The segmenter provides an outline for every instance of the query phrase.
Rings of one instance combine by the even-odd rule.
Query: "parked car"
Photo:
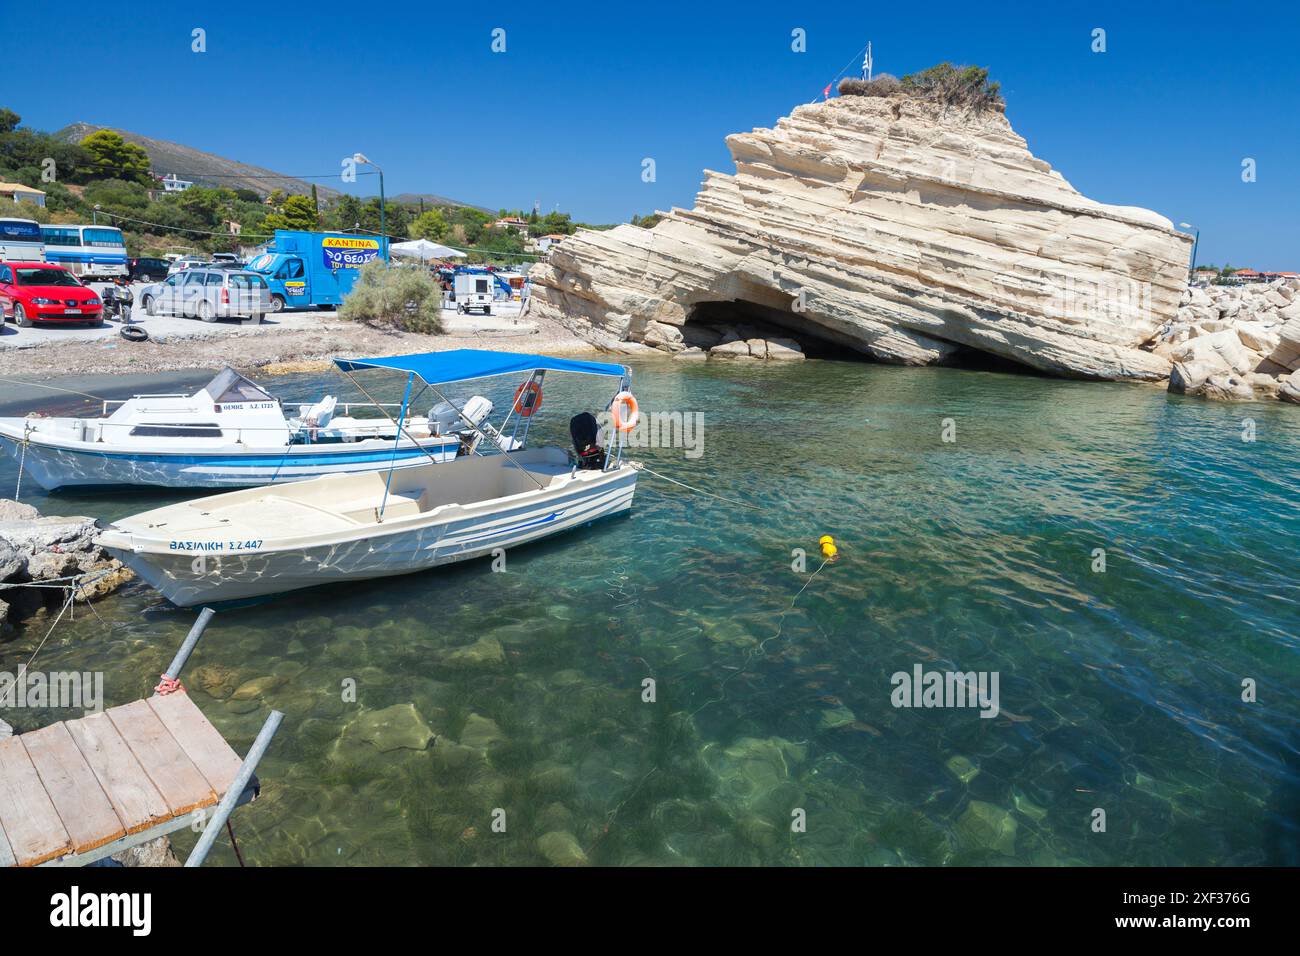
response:
[[[160,281],[168,276],[170,264],[167,260],[158,258],[129,258],[128,263],[128,276],[133,281]]]
[[[169,275],[183,272],[194,266],[200,266],[206,264],[206,260],[200,256],[184,256],[171,262],[168,271]]]
[[[211,254],[212,264],[217,265],[227,265],[242,266],[244,264],[235,253],[228,253],[219,252]]]
[[[164,281],[146,286],[140,293],[139,300],[150,316],[164,314],[199,318],[210,323],[226,317],[244,317],[258,319],[271,310],[270,291],[264,277],[252,272],[203,266],[191,267],[168,276]]]
[[[31,327],[34,322],[80,322],[96,325],[102,324],[102,301],[97,293],[83,284],[69,269],[56,264],[25,262],[0,262],[0,315],[21,327]]]

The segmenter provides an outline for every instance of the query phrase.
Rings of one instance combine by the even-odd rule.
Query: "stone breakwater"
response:
[[[1177,314],[1185,289],[1191,240],[1149,209],[1101,204],[1080,194],[1044,161],[1035,157],[1001,112],[971,113],[900,95],[887,97],[846,96],[797,108],[773,127],[727,137],[736,173],[708,172],[693,209],[671,209],[651,230],[624,224],[609,231],[581,231],[553,249],[549,261],[532,268],[531,315],[559,322],[600,347],[625,351],[652,348],[693,357],[786,359],[812,343],[896,364],[957,364],[981,352],[1056,375],[1096,379],[1166,381],[1173,361],[1149,348],[1153,339]]]
[[[12,625],[66,599],[64,587],[43,585],[68,585],[78,576],[85,576],[78,589],[77,601],[93,601],[113,592],[135,575],[93,542],[100,529],[95,519],[87,517],[42,516],[33,506],[7,499],[0,499],[0,635]]]
[[[1300,279],[1287,279],[1266,283],[1189,289],[1176,315],[1159,330],[1152,351],[1173,361],[1169,390],[1214,399],[1243,401],[1275,398],[1300,404]]]

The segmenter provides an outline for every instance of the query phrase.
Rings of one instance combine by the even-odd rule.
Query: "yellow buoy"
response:
[[[824,558],[828,561],[834,561],[838,556],[838,549],[834,542],[834,539],[829,535],[823,535],[819,540],[819,544]]]

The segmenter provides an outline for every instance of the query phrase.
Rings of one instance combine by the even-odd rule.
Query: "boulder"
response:
[[[678,351],[685,348],[682,331],[678,327],[655,321],[648,321],[646,325],[642,340],[643,344],[669,351]]]
[[[1257,353],[1268,355],[1273,352],[1280,343],[1280,335],[1276,328],[1260,321],[1248,321],[1239,323],[1233,326],[1240,340],[1245,347]]]
[[[1295,370],[1300,369],[1300,317],[1289,319],[1278,331],[1278,344],[1269,356],[1271,361],[1289,370]]]
[[[753,359],[748,341],[741,339],[736,340],[715,346],[708,351],[709,358],[733,360],[740,359]]]
[[[1281,384],[1278,397],[1282,400],[1300,405],[1300,375],[1293,374],[1286,379],[1281,381]]]
[[[771,338],[767,340],[766,356],[768,360],[777,361],[803,361],[805,356],[800,345],[792,339],[780,338]]]
[[[6,539],[0,537],[0,583],[16,579],[25,575],[29,558],[27,554]]]
[[[1204,362],[1189,361],[1191,362],[1174,362],[1168,386],[1168,390],[1172,392],[1189,395],[1197,395],[1210,376],[1215,371],[1216,367]]]
[[[1172,353],[1171,358],[1177,363],[1199,363],[1207,365],[1217,371],[1228,371],[1243,373],[1254,368],[1260,358],[1245,347],[1236,332],[1228,329],[1193,338]]]

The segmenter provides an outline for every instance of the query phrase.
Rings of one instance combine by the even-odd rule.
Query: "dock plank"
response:
[[[65,726],[109,799],[128,833],[137,833],[169,818],[172,814],[166,802],[117,730],[106,712],[68,722]]]
[[[146,700],[140,700],[106,711],[115,727],[166,802],[174,816],[217,803],[218,797],[203,775],[172,736]]]
[[[81,753],[63,722],[23,734],[20,738],[60,819],[71,840],[74,852],[81,853],[92,850],[125,836],[126,830],[95,775]]]
[[[11,737],[0,741],[0,822],[3,826],[14,857],[18,866],[33,866],[65,854],[71,849],[71,840],[32,763],[20,738]]]
[[[219,732],[199,710],[187,693],[179,692],[147,699],[149,706],[202,774],[218,797],[225,795],[238,773],[243,762]]]

